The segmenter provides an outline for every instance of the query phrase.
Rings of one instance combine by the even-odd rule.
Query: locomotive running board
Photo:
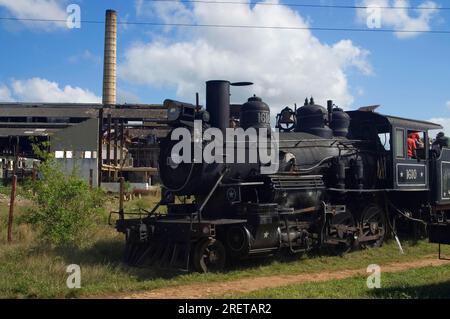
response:
[[[325,187],[323,180],[323,175],[309,175],[299,176],[277,175],[270,175],[269,177],[273,186],[275,190],[299,190],[320,189],[324,189]]]

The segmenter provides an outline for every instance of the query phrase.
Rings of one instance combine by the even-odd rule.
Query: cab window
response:
[[[426,159],[426,137],[425,132],[411,130],[407,130],[407,151],[408,159]]]
[[[379,141],[380,145],[384,148],[385,151],[390,151],[391,149],[391,134],[388,132],[384,133],[378,133]]]
[[[397,158],[404,158],[405,156],[405,131],[402,129],[396,129],[395,134],[395,141],[396,149],[395,153]]]

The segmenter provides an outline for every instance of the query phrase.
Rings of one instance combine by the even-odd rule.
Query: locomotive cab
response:
[[[442,128],[440,125],[428,122],[407,119],[391,116],[384,115],[371,111],[350,111],[349,114],[352,120],[350,130],[352,137],[353,138],[373,141],[376,145],[377,157],[377,174],[378,188],[396,192],[406,191],[417,192],[425,192],[430,191],[430,163],[432,160],[430,157],[430,147],[428,131]],[[411,143],[417,144],[412,148]],[[411,148],[415,149],[411,154]]]
[[[371,134],[373,139],[376,133],[379,137],[378,142],[378,150],[377,177],[379,187],[386,191],[387,199],[391,205],[390,209],[403,214],[402,218],[415,222],[420,221],[427,224],[427,232],[430,242],[441,244],[450,244],[450,149],[445,147],[437,153],[432,148],[428,131],[442,129],[441,125],[423,121],[413,120],[390,116],[386,116],[370,111],[353,111],[349,113],[352,119],[351,132],[354,138],[367,138]]]

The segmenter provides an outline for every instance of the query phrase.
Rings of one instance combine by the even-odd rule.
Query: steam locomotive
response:
[[[365,107],[355,111],[344,111],[328,100],[326,108],[316,104],[313,99],[306,99],[304,105],[294,109],[286,107],[276,117],[276,127],[279,131],[276,150],[277,170],[264,175],[261,169],[271,163],[249,160],[249,152],[256,147],[248,140],[232,143],[226,132],[228,128],[237,126],[244,130],[253,129],[270,144],[276,137],[270,123],[270,107],[255,95],[242,105],[230,105],[230,87],[252,83],[231,83],[227,81],[207,81],[206,86],[206,110],[197,105],[171,100],[163,102],[168,111],[168,124],[172,130],[160,143],[159,171],[163,189],[161,200],[153,209],[140,212],[139,216],[130,219],[122,210],[116,224],[117,230],[126,234],[125,262],[135,266],[157,265],[204,272],[222,270],[228,262],[235,262],[245,258],[283,253],[297,254],[320,248],[336,254],[343,254],[357,247],[379,247],[389,233],[396,235],[402,225],[419,224],[432,242],[450,245],[450,149],[443,148],[438,155],[430,150],[428,131],[443,128],[436,124],[375,113],[375,107]],[[235,151],[242,148],[246,154],[245,161],[226,160],[211,162],[194,160],[195,147],[203,151],[211,141],[192,141],[191,148],[183,151],[181,155],[193,161],[174,161],[174,147],[178,141],[173,139],[176,129],[183,128],[192,133],[200,127],[194,123],[199,123],[202,130],[213,128],[224,133],[224,145],[232,144]],[[424,144],[412,157],[408,155],[407,137],[412,132],[420,136]],[[217,157],[228,157],[219,153]]]

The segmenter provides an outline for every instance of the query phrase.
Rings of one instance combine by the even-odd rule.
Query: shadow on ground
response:
[[[122,272],[133,276],[140,281],[159,279],[172,279],[187,274],[187,272],[173,269],[159,268],[155,266],[137,267],[133,267],[126,265],[123,261],[124,244],[122,240],[118,239],[110,239],[106,240],[101,240],[86,248],[69,247],[53,248],[55,255],[63,258],[67,264],[94,265],[102,265],[111,267]],[[285,253],[279,253],[273,256],[267,257],[258,257],[249,259],[237,260],[227,266],[223,273],[228,273],[238,271],[245,271],[260,267],[269,266],[275,262],[280,263],[289,263],[298,261],[302,259],[321,258],[319,257],[337,256],[334,254],[323,250],[321,251],[316,250],[305,254],[292,255]],[[382,293],[377,290],[376,293]],[[38,254],[38,251],[33,252]]]
[[[158,279],[172,279],[190,273],[196,273],[193,271],[187,272],[175,269],[161,268],[154,266],[133,267],[128,265],[123,262],[124,243],[119,240],[101,240],[87,248],[67,247],[55,248],[54,251],[56,255],[64,259],[66,263],[71,264],[73,263],[83,265],[107,265],[129,274],[142,281]],[[237,260],[228,264],[223,272],[224,274],[232,272],[249,270],[260,267],[269,266],[275,262],[280,263],[289,263],[308,258],[317,258],[325,256],[334,256],[326,252],[313,251],[306,254],[300,254],[294,255],[286,253],[279,253],[273,256],[255,257],[247,259]]]
[[[125,247],[124,242],[118,239],[110,239],[106,240],[101,240],[88,247],[76,247],[68,246],[52,248],[47,246],[36,246],[26,252],[30,255],[40,255],[43,253],[52,255],[56,258],[62,258],[65,264],[74,264],[96,266],[106,266],[132,276],[141,281],[160,279],[171,279],[191,273],[196,272],[187,272],[174,269],[160,268],[156,266],[134,267],[128,265],[123,262],[123,255]],[[230,263],[222,273],[228,273],[241,270],[248,270],[259,267],[268,266],[275,262],[282,263],[294,262],[306,257],[301,255],[295,255],[277,254],[276,256],[264,257],[259,257],[248,259],[239,260],[233,263]],[[311,256],[321,256],[317,252]]]

